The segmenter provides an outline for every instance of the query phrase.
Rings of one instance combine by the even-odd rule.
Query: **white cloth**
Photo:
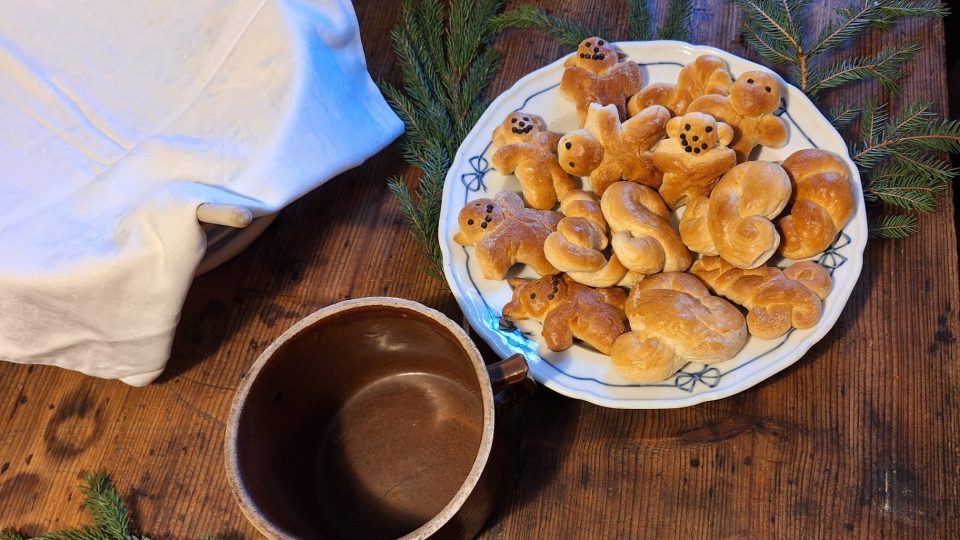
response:
[[[16,362],[50,364],[104,378],[119,378],[132,385],[146,385],[160,374],[168,358],[173,334],[193,273],[204,254],[205,235],[195,216],[198,204],[208,202],[244,205],[257,215],[274,212],[339,173],[358,164],[397,137],[403,127],[367,74],[354,8],[347,0],[73,0],[4,0],[0,22],[0,359]]]

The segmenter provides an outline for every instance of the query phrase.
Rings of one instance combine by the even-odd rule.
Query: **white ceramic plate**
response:
[[[838,318],[858,279],[867,237],[867,227],[858,172],[840,135],[801,91],[784,83],[782,115],[790,130],[789,145],[779,150],[763,148],[757,159],[779,162],[798,149],[817,147],[845,157],[856,194],[857,207],[853,218],[830,249],[816,259],[831,271],[835,286],[825,302],[822,319],[816,327],[806,330],[794,330],[775,341],[750,337],[744,349],[732,360],[708,366],[690,363],[669,379],[657,384],[632,384],[611,370],[609,358],[588,347],[579,344],[561,353],[548,350],[540,335],[540,323],[533,321],[518,321],[515,326],[500,323],[501,307],[510,300],[512,291],[505,281],[484,280],[474,258],[472,247],[466,248],[453,241],[460,209],[471,199],[491,197],[501,190],[521,191],[514,175],[502,176],[489,166],[492,133],[508,113],[519,110],[543,116],[550,130],[564,134],[578,128],[574,106],[559,94],[563,58],[522,78],[492,103],[460,147],[445,182],[439,232],[446,278],[470,324],[502,358],[520,351],[527,357],[533,378],[561,394],[613,408],[676,408],[730,396],[763,381],[797,361],[830,330]],[[618,43],[625,53],[642,67],[644,86],[653,82],[675,82],[682,66],[707,53],[724,58],[734,76],[750,70],[770,70],[718,49],[672,41]],[[519,275],[535,277],[527,268]]]

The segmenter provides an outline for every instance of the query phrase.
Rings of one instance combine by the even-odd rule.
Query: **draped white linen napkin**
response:
[[[152,381],[163,371],[184,298],[205,247],[205,235],[195,216],[197,205],[208,202],[249,206],[256,215],[271,213],[380,150],[402,132],[402,123],[387,105],[366,70],[355,13],[347,0],[73,0],[5,0],[0,18],[0,360],[54,365],[139,386]]]

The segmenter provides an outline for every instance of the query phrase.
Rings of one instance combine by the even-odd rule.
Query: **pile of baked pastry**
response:
[[[745,72],[734,81],[724,61],[713,55],[700,56],[681,70],[676,84],[656,83],[643,87],[639,67],[608,42],[595,37],[584,40],[565,64],[559,92],[576,105],[580,128],[564,135],[548,131],[543,118],[523,112],[512,112],[493,133],[494,153],[490,162],[502,174],[516,174],[523,195],[503,190],[494,197],[472,200],[459,212],[456,242],[473,247],[484,278],[503,281],[514,264],[524,263],[542,277],[534,280],[511,278],[512,300],[502,308],[504,318],[540,320],[545,343],[554,352],[567,349],[578,339],[611,357],[612,366],[630,382],[651,382],[666,379],[688,362],[716,363],[730,359],[745,345],[748,335],[773,340],[792,329],[816,326],[832,282],[829,271],[810,259],[827,249],[854,213],[855,201],[847,167],[841,158],[819,149],[801,149],[779,163],[748,160],[755,146],[783,147],[789,138],[785,123],[773,113],[779,108],[781,88],[776,76],[762,71]],[[767,264],[774,255],[788,261],[784,270]],[[673,225],[670,212],[680,210],[679,227]],[[581,188],[583,177],[588,177],[591,190]]]

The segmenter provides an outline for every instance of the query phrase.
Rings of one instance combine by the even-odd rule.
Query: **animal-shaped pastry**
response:
[[[557,145],[560,135],[547,130],[544,120],[538,116],[522,112],[514,112],[507,116],[503,123],[494,130],[493,143],[496,149],[491,158],[492,166],[503,174],[515,174],[520,183],[524,199],[531,208],[544,210],[553,208],[560,197],[568,191],[577,187],[577,180],[565,172],[558,164],[556,153]]]
[[[717,121],[709,115],[689,112],[682,116],[675,117],[667,123],[667,138],[659,142],[653,152],[653,164],[663,172],[663,180],[659,193],[671,210],[687,204],[690,200],[709,195],[710,191],[721,176],[737,164],[734,150],[727,148],[733,136],[733,132],[729,125]]]
[[[716,363],[730,359],[740,351],[747,339],[747,327],[743,316],[737,308],[725,300],[710,294],[707,288],[695,277],[685,273],[673,272],[648,277],[633,288],[625,304],[630,330],[616,339],[611,352],[612,365],[617,372],[632,382],[647,383],[665,380],[688,362]]]
[[[555,273],[556,269],[547,260],[543,252],[543,244],[549,234],[556,230],[556,226],[562,217],[558,212],[528,209],[518,194],[506,190],[497,194],[493,199],[483,198],[470,201],[460,211],[458,219],[461,230],[453,236],[455,241],[464,246],[476,245],[475,253],[481,270],[485,279],[504,279],[507,272],[514,264],[525,263],[540,275]]]
[[[780,214],[789,201],[792,190],[789,178],[783,168],[772,162],[750,161],[735,166],[723,176],[713,189],[709,198],[703,197],[695,200],[688,204],[680,220],[679,226],[681,237],[688,248],[705,255],[718,255],[737,268],[755,268],[765,263],[775,252],[780,244],[780,237],[772,221]]]
[[[604,251],[608,245],[607,224],[602,214],[599,199],[594,193],[575,190],[567,193],[561,201],[561,212],[566,216],[557,224],[557,231],[550,234],[544,243],[544,253],[551,264],[577,282],[592,287],[632,286],[640,277],[632,273],[628,278],[628,269],[620,262],[615,253],[611,253],[608,258]]]
[[[731,87],[729,96],[711,94],[699,97],[688,106],[687,112],[701,112],[711,115],[719,121],[727,123],[733,128],[734,138],[730,146],[737,154],[738,162],[746,161],[755,146],[762,145],[774,148],[783,147],[787,142],[788,134],[785,122],[772,113],[779,108],[781,89],[778,80],[771,74],[761,71],[751,71],[740,75]]]
[[[620,262],[630,270],[645,276],[661,272],[682,271],[689,267],[692,261],[691,254],[683,243],[678,232],[671,224],[667,207],[653,189],[643,185],[630,182],[616,182],[607,189],[601,198],[601,209],[612,232],[611,245]]]
[[[822,314],[822,299],[826,298],[832,286],[832,279],[826,269],[813,261],[801,261],[783,270],[773,267],[761,267],[747,270],[734,267],[719,257],[703,257],[692,266],[691,272],[702,279],[714,292],[748,309],[747,323],[750,334],[759,338],[772,339],[782,336],[793,327],[800,329],[810,328],[816,325]]]
[[[613,105],[602,106],[591,103],[584,128],[565,134],[559,141],[557,151],[560,165],[566,172],[579,176],[589,176],[593,190],[601,195],[611,183],[622,180],[638,182],[657,188],[661,185],[662,174],[653,164],[652,149],[663,137],[666,124],[670,118],[669,112],[663,107],[656,105],[648,108],[621,124],[617,111]]]
[[[781,219],[778,224],[782,236],[781,253],[790,259],[802,259],[818,254],[830,246],[839,231],[850,221],[855,209],[855,202],[853,188],[850,182],[848,169],[843,160],[831,153],[816,149],[804,149],[791,154],[782,164],[792,182],[794,192],[789,214]]]
[[[560,85],[560,93],[567,99],[575,103],[578,114],[579,125],[584,126],[589,105],[594,102],[603,105],[611,104],[616,107],[621,121],[626,119],[626,99],[640,91],[642,84],[642,78],[639,66],[634,61],[623,61],[625,56],[610,43],[598,37],[590,37],[580,43],[577,50],[564,64],[565,68]]]
[[[503,315],[513,320],[534,319],[543,323],[542,335],[549,349],[553,351],[563,351],[573,345],[574,338],[582,340],[604,354],[609,354],[614,341],[625,329],[623,309],[626,293],[620,288],[593,289],[580,284],[561,274],[544,276],[537,280],[512,279],[508,282],[514,289],[511,301],[504,306]]]
[[[676,84],[666,83],[652,83],[628,100],[628,113],[631,117],[647,107],[655,104],[665,106],[673,116],[683,115],[692,101],[701,96],[709,94],[728,95],[733,80],[725,62],[715,55],[701,55],[681,69]]]

